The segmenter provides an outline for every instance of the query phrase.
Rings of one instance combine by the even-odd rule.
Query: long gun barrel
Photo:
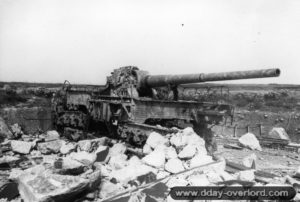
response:
[[[198,74],[194,74],[172,75],[148,75],[141,79],[140,83],[141,87],[151,88],[152,87],[160,87],[170,85],[175,85],[194,83],[206,82],[215,81],[236,80],[245,79],[259,78],[274,77],[278,77],[280,74],[280,69],[264,69],[262,70],[239,71],[219,73],[210,73],[206,74],[202,73]]]

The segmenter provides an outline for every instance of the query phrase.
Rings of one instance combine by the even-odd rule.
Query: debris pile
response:
[[[131,200],[145,198],[156,200],[171,201],[173,200],[168,194],[172,186],[198,186],[221,185],[240,185],[244,182],[252,183],[252,185],[261,185],[261,181],[257,181],[256,163],[257,157],[253,154],[243,160],[244,168],[233,172],[227,170],[225,159],[220,158],[217,160],[207,153],[204,140],[195,133],[192,128],[186,128],[176,133],[163,136],[156,132],[150,133],[142,149],[132,148],[121,141],[114,140],[104,137],[71,142],[63,138],[55,131],[50,131],[36,136],[24,134],[21,130],[12,141],[7,139],[1,143],[2,153],[0,157],[1,178],[0,197],[8,200],[19,199],[26,201],[62,201],[66,200],[89,201],[97,201],[108,200],[113,201],[117,198],[124,197]],[[247,134],[247,141],[239,141],[249,148],[259,149],[251,134]],[[263,183],[295,183],[294,178],[290,177],[285,179],[269,179]],[[135,153],[131,151],[140,151]]]

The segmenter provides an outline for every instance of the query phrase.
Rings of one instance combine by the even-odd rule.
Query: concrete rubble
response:
[[[238,140],[241,146],[248,148],[252,150],[255,150],[262,151],[262,149],[259,142],[254,134],[250,133],[246,133],[246,134],[240,137],[239,140]]]
[[[6,136],[5,140],[1,145],[10,145],[11,150],[0,156],[0,166],[7,169],[6,183],[16,183],[18,192],[15,198],[26,202],[67,201],[73,200],[86,201],[100,201],[105,200],[114,201],[114,197],[123,197],[128,201],[142,201],[140,199],[160,201],[173,201],[168,194],[170,189],[175,186],[206,186],[235,181],[249,182],[259,185],[256,181],[256,155],[252,154],[243,159],[243,164],[247,169],[233,173],[226,170],[226,163],[225,159],[209,156],[205,148],[205,141],[195,133],[192,128],[187,128],[176,133],[164,136],[155,132],[150,134],[144,146],[140,149],[143,156],[132,154],[125,143],[113,141],[106,137],[93,139],[82,140],[78,142],[71,142],[61,137],[57,131],[50,131],[35,137],[33,141],[21,141],[28,138],[29,134],[24,134],[17,140],[8,140],[10,136]],[[245,147],[259,150],[259,146],[251,134],[247,134],[239,140]],[[0,188],[0,196],[8,196]],[[300,168],[294,176],[300,176]],[[279,182],[287,183],[286,179]],[[295,182],[288,178],[290,182]]]

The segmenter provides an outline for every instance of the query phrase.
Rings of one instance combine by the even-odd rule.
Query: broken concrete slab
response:
[[[12,140],[10,141],[11,145],[12,151],[17,153],[24,154],[29,154],[34,145],[32,144],[34,143],[29,142],[14,140]]]
[[[165,162],[165,154],[164,150],[160,149],[156,149],[158,150],[155,150],[149,154],[147,155],[143,158],[142,157],[142,161],[148,165],[152,166],[156,168],[164,168]]]
[[[105,198],[116,195],[118,193],[124,190],[124,188],[119,184],[115,184],[109,181],[105,181],[101,182],[101,183],[99,187],[100,192],[99,194],[100,198]]]
[[[166,147],[165,152],[165,156],[167,160],[177,158],[178,156],[176,151],[174,147],[170,146],[171,147]]]
[[[71,158],[78,161],[83,164],[87,166],[89,166],[93,164],[96,160],[97,157],[95,153],[90,153],[83,151],[79,152],[74,152],[69,155],[70,157]]]
[[[153,151],[150,145],[146,144],[143,146],[143,154],[149,154]]]
[[[196,146],[192,145],[188,145],[184,147],[182,151],[178,154],[178,157],[181,159],[191,159],[196,153]]]
[[[60,147],[61,149],[62,143],[64,141],[60,140],[55,140],[51,141],[38,143],[38,146],[37,147],[39,151],[43,154],[52,154],[52,153],[56,154],[60,152]]]
[[[171,188],[177,186],[186,186],[190,183],[188,181],[181,177],[175,176],[167,180],[166,185],[167,187]]]
[[[249,168],[256,169],[256,165],[257,157],[255,153],[252,153],[252,154],[245,157],[244,157],[242,161],[243,165]]]
[[[246,133],[246,134],[240,137],[239,140],[240,145],[244,147],[248,148],[252,150],[255,150],[262,151],[262,149],[258,140],[254,134],[250,133]]]
[[[19,186],[19,191],[22,199],[26,202],[34,202],[39,201],[37,202],[56,201],[71,201],[75,199],[77,195],[88,188],[89,180],[81,178],[77,176],[72,176],[52,174],[48,174],[34,175],[28,174],[20,176],[18,180]]]
[[[205,174],[195,174],[197,175],[193,175],[189,176],[187,180],[190,185],[193,186],[206,186],[210,185],[210,182]]]
[[[111,156],[110,160],[108,161],[110,162],[108,162],[112,169],[116,170],[121,169],[127,166],[128,164],[127,159],[127,155],[123,154],[118,154],[120,155]]]
[[[160,134],[156,132],[151,132],[148,137],[146,143],[148,145],[155,150],[156,146],[161,145],[166,145],[168,143],[168,139],[163,136]]]
[[[66,175],[78,175],[84,172],[84,170],[85,166],[81,163],[75,160],[68,156],[63,158],[62,157],[60,166],[57,166],[56,161],[53,162],[54,172],[54,173]]]
[[[71,142],[68,142],[62,141],[62,144],[60,149],[60,153],[63,154],[67,154],[71,153],[71,152],[76,150],[77,145]]]
[[[116,143],[118,144],[114,144],[109,150],[109,155],[112,156],[120,154],[124,154],[126,152],[127,148],[125,144],[121,143]]]
[[[190,168],[192,168],[204,165],[210,163],[214,162],[213,161],[212,157],[207,155],[197,155],[193,157],[190,162]]]
[[[290,140],[290,139],[284,128],[280,127],[273,127],[275,128],[271,128],[273,129],[269,132],[268,137],[273,138],[286,140]]]
[[[109,148],[108,146],[104,146],[100,145],[95,152],[96,156],[97,156],[96,161],[97,162],[105,162],[107,160],[109,152]]]
[[[47,131],[45,137],[45,141],[49,141],[58,140],[60,139],[60,136],[58,132],[54,130],[50,130],[52,131]]]
[[[92,145],[91,140],[82,140],[77,142],[78,146],[78,148],[81,150],[79,151],[83,151],[90,152],[91,151]]]
[[[175,158],[168,160],[168,161],[165,165],[165,170],[169,172],[175,174],[173,173],[178,173],[184,171],[185,169],[183,165],[183,164],[180,159],[176,158]]]
[[[238,179],[242,181],[254,181],[255,177],[254,170],[243,170],[245,171],[240,171],[238,174]]]

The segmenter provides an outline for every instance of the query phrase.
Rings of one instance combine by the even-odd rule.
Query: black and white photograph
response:
[[[300,1],[296,0],[160,0],[0,0],[0,202],[177,202],[205,202],[300,201]]]

